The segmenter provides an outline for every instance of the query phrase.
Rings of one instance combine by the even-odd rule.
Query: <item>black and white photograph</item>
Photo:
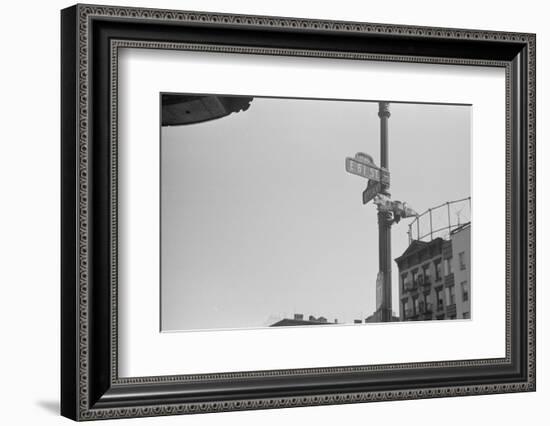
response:
[[[299,326],[328,326],[435,320],[470,320],[475,313],[470,307],[476,284],[471,282],[471,159],[472,105],[398,101],[292,98],[226,94],[160,93],[160,252],[161,332]]]

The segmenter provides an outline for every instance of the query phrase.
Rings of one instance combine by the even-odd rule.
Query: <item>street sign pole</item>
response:
[[[367,186],[362,195],[363,205],[372,201],[377,207],[377,211],[379,235],[379,269],[377,281],[376,308],[375,316],[379,322],[389,322],[393,321],[392,300],[392,269],[391,246],[391,227],[393,223],[397,223],[403,218],[417,216],[416,222],[418,227],[418,214],[405,202],[397,200],[392,200],[389,192],[390,182],[389,161],[388,122],[390,115],[389,102],[379,102],[379,108],[378,115],[380,119],[380,167],[376,166],[372,158],[369,154],[358,152],[354,158],[346,157],[346,172],[359,176],[368,180]],[[409,239],[412,237],[409,224]]]
[[[379,206],[378,211],[379,241],[379,273],[383,281],[382,302],[380,308],[380,314],[382,322],[390,322],[392,319],[392,289],[391,285],[392,281],[391,270],[391,230],[392,218],[390,214]],[[379,102],[379,110],[378,115],[380,119],[380,167],[385,170],[389,170],[388,124],[388,120],[390,116],[389,102]],[[389,196],[386,185],[382,185],[382,194]]]

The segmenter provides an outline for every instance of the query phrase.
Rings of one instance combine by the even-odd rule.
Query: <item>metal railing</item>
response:
[[[452,231],[462,225],[471,221],[471,197],[447,202],[429,209],[415,217],[408,226],[409,245],[413,240],[430,241],[439,237],[448,239]]]

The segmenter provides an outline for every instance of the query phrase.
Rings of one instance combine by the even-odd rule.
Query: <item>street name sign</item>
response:
[[[390,176],[388,171],[377,167],[373,165],[357,160],[357,158],[346,157],[346,171],[352,174],[354,174],[370,180],[372,180],[383,183],[389,185],[390,180]]]
[[[370,201],[382,190],[382,186],[380,182],[377,182],[373,180],[369,180],[367,187],[363,192],[362,197],[363,195],[363,204],[367,204]]]
[[[346,160],[346,171],[353,174],[369,179],[380,181],[380,171],[377,167],[358,161],[355,159],[348,157]]]

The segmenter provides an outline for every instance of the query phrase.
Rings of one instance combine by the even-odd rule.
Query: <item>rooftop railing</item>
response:
[[[409,245],[413,240],[426,241],[431,241],[436,238],[449,239],[452,231],[465,224],[471,221],[471,197],[447,202],[427,210],[414,218],[409,225],[408,229]]]

